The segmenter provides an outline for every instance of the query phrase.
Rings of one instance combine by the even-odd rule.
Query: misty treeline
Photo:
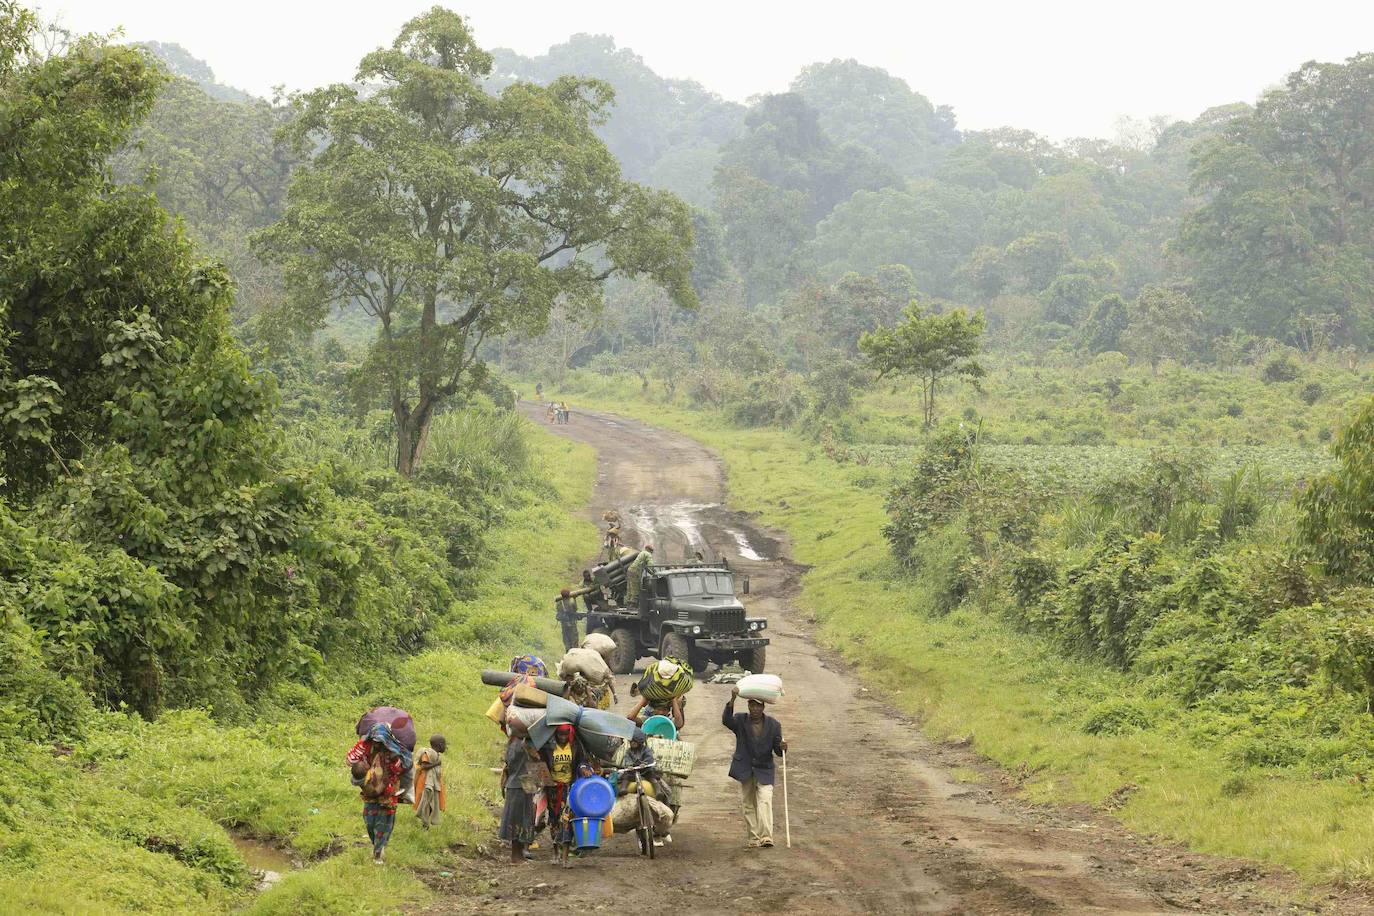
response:
[[[801,70],[787,92],[732,104],[691,81],[664,79],[606,36],[577,35],[536,58],[495,50],[482,85],[493,94],[525,80],[545,86],[568,74],[602,80],[615,93],[596,129],[629,180],[670,191],[691,206],[694,310],[683,310],[651,281],[611,280],[603,305],[564,298],[522,332],[484,343],[483,355],[511,369],[551,378],[594,361],[661,381],[670,391],[692,386],[703,403],[748,405],[750,385],[761,380],[770,391],[807,381],[834,395],[835,356],[856,353],[860,334],[898,321],[913,298],[929,314],[960,306],[986,314],[989,347],[1068,363],[1115,351],[1156,370],[1163,360],[1231,365],[1268,360],[1277,351],[1308,354],[1367,351],[1374,328],[1374,221],[1369,204],[1374,193],[1374,56],[1303,65],[1252,104],[1240,102],[1211,109],[1192,121],[1122,119],[1115,138],[1052,142],[1026,129],[959,130],[955,113],[882,70],[851,60],[815,63]],[[149,47],[184,78],[171,83],[118,166],[130,178],[155,169],[158,197],[231,266],[240,286],[239,315],[250,317],[281,299],[280,277],[247,249],[245,230],[267,225],[282,213],[293,159],[273,133],[294,111],[287,100],[232,100],[203,65],[174,44]],[[778,402],[763,412],[786,414],[796,406]]]

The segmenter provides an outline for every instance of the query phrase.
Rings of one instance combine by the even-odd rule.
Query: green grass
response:
[[[1215,743],[1189,738],[1188,712],[1165,698],[1144,698],[1156,727],[1119,734],[1088,734],[1083,728],[1100,702],[1144,695],[1138,680],[1090,662],[1066,658],[1046,642],[1011,628],[995,609],[963,608],[940,618],[930,614],[929,599],[916,582],[898,577],[882,537],[884,476],[873,468],[832,462],[813,441],[776,429],[731,429],[719,416],[639,399],[637,385],[612,386],[598,379],[569,386],[571,405],[611,410],[684,432],[716,451],[726,463],[731,504],[790,534],[795,559],[809,566],[798,603],[818,619],[820,640],[838,649],[871,685],[887,685],[897,706],[919,717],[934,738],[971,736],[978,751],[1013,773],[1025,774],[1024,793],[1032,800],[1100,803],[1128,782],[1140,787],[1115,814],[1132,830],[1179,839],[1201,851],[1255,858],[1291,867],[1308,880],[1374,881],[1374,806],[1364,785],[1351,781],[1317,780],[1279,770],[1238,768]]]
[[[518,651],[552,651],[557,643],[550,598],[585,555],[596,532],[572,512],[589,501],[596,465],[592,451],[536,430],[530,437],[544,486],[506,517],[489,539],[490,559],[473,594],[453,607],[433,648],[378,671],[340,673],[324,686],[283,686],[245,725],[225,725],[194,709],[170,713],[153,722],[114,713],[104,715],[84,742],[61,757],[42,747],[26,745],[0,778],[0,892],[6,910],[70,913],[159,912],[350,913],[392,912],[432,895],[416,873],[436,871],[460,849],[487,840],[494,826],[487,804],[496,794],[488,766],[499,757],[499,735],[481,715],[492,697],[475,676],[480,667],[505,664]],[[415,716],[423,737],[437,731],[447,735],[448,811],[440,828],[425,832],[406,808],[401,810],[384,870],[371,865],[357,795],[341,765],[358,715],[381,702],[405,707]],[[230,840],[230,830],[288,847],[310,867],[294,870],[268,892],[253,894],[248,869]]]

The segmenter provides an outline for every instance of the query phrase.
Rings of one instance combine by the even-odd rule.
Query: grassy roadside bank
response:
[[[495,793],[487,768],[498,753],[496,734],[480,716],[491,696],[475,679],[476,670],[488,664],[504,665],[511,654],[557,643],[548,599],[585,554],[594,533],[572,511],[586,504],[595,478],[593,452],[541,432],[529,436],[542,482],[488,537],[489,560],[473,593],[453,606],[432,647],[383,671],[339,672],[315,688],[284,686],[246,724],[226,726],[195,710],[170,713],[151,723],[115,713],[107,713],[78,747],[53,749],[30,744],[0,779],[0,896],[13,911],[68,912],[221,912],[245,907],[252,913],[386,913],[430,895],[420,874],[436,875],[453,849],[485,840],[492,822],[484,800]],[[341,775],[340,758],[351,742],[351,725],[362,711],[384,702],[405,707],[415,715],[422,735],[446,733],[449,811],[441,828],[424,832],[405,810],[400,813],[386,869],[370,864],[355,791]],[[252,876],[230,834],[282,846],[303,864],[262,895],[251,893]]]
[[[1201,851],[1250,857],[1292,867],[1307,880],[1369,881],[1374,875],[1374,818],[1365,784],[1352,780],[1318,780],[1273,768],[1239,767],[1212,745],[1183,739],[1171,717],[1188,714],[1178,706],[1162,707],[1159,727],[1116,734],[1092,733],[1084,726],[1091,713],[1118,697],[1139,695],[1140,681],[1092,663],[1069,660],[1047,644],[1006,624],[999,614],[962,609],[941,617],[927,614],[929,597],[917,580],[899,577],[880,532],[887,481],[879,469],[834,463],[815,443],[779,429],[733,429],[719,416],[642,400],[631,383],[624,398],[609,398],[610,386],[568,391],[571,404],[621,413],[686,433],[716,451],[726,464],[732,504],[789,533],[796,559],[812,567],[804,580],[800,605],[818,619],[820,639],[841,651],[871,684],[887,685],[897,705],[921,717],[933,738],[972,737],[977,750],[1022,779],[1026,796],[1039,801],[1113,802],[1114,814],[1133,830],[1178,839]]]

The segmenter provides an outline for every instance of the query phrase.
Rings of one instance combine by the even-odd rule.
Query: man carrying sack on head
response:
[[[770,848],[774,846],[772,835],[773,828],[772,797],[775,771],[773,757],[782,755],[788,746],[782,735],[781,725],[776,719],[765,714],[765,703],[752,698],[748,702],[748,713],[735,713],[734,704],[740,689],[735,686],[724,708],[722,724],[736,735],[736,746],[728,775],[741,783],[742,809],[749,835],[747,848]]]

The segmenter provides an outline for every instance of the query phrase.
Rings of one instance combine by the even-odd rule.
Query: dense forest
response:
[[[794,340],[797,318],[842,319],[837,310],[869,314],[863,331],[890,319],[914,296],[938,309],[955,304],[985,312],[993,346],[1039,358],[1073,359],[1111,351],[1153,364],[1160,358],[1231,366],[1284,347],[1303,353],[1367,347],[1370,340],[1369,138],[1363,113],[1373,63],[1366,54],[1341,63],[1303,65],[1256,102],[1215,107],[1191,122],[1122,122],[1119,137],[1053,143],[1027,130],[960,131],[953,110],[931,102],[894,76],[852,60],[815,63],[798,74],[787,93],[762,97],[744,108],[689,82],[663,79],[606,36],[578,35],[536,59],[498,50],[483,84],[493,93],[523,79],[542,85],[568,74],[604,81],[611,101],[597,131],[629,179],[673,192],[694,210],[693,284],[704,308],[680,312],[638,286],[613,285],[607,309],[593,317],[557,309],[552,335],[538,340],[540,366],[584,365],[603,352],[635,360],[675,335],[698,342],[697,322],[741,324],[788,369],[804,370],[821,349],[842,349],[854,328],[838,325],[828,341]],[[285,101],[237,100],[201,64],[173,45],[152,46],[177,75],[117,165],[125,178],[157,172],[156,193],[239,275],[241,315],[255,314],[272,301],[272,270],[244,250],[246,233],[279,215],[294,158],[273,132],[293,109]],[[879,286],[898,304],[874,315],[865,299]],[[510,366],[520,364],[506,341],[502,356]],[[212,142],[231,126],[232,144]]]
[[[607,36],[577,35],[537,57],[483,48],[462,17],[435,7],[377,43],[350,83],[264,100],[216,82],[212,68],[172,41],[127,45],[50,28],[12,0],[0,0],[0,518],[0,745],[30,763],[0,778],[0,860],[47,876],[93,837],[127,846],[111,874],[170,843],[192,878],[169,872],[168,910],[197,898],[227,905],[249,877],[214,824],[259,826],[273,812],[158,800],[155,786],[126,789],[119,761],[143,761],[128,734],[203,709],[163,740],[222,746],[308,706],[311,691],[344,709],[419,652],[461,651],[464,671],[538,629],[476,606],[513,527],[568,535],[543,516],[571,508],[514,407],[516,388],[541,384],[603,407],[715,417],[788,451],[777,478],[800,482],[814,459],[854,502],[806,535],[884,545],[857,587],[914,594],[911,621],[983,620],[1111,677],[1120,695],[1064,690],[1056,720],[1095,737],[1157,733],[1190,748],[1220,748],[1241,779],[1359,780],[1374,768],[1374,647],[1370,587],[1374,569],[1374,428],[1369,351],[1374,342],[1374,54],[1299,65],[1271,90],[1183,121],[1122,121],[1118,137],[1052,142],[1028,129],[962,130],[952,108],[855,59],[812,63],[782,92],[735,104],[690,81],[665,79]],[[60,841],[11,840],[46,815],[35,785],[58,779],[98,812],[150,804],[146,818],[64,815]],[[324,851],[329,831],[271,822],[262,828]],[[1313,866],[1368,881],[1366,865]],[[854,508],[878,493],[881,518]],[[105,766],[113,783],[82,782]]]

